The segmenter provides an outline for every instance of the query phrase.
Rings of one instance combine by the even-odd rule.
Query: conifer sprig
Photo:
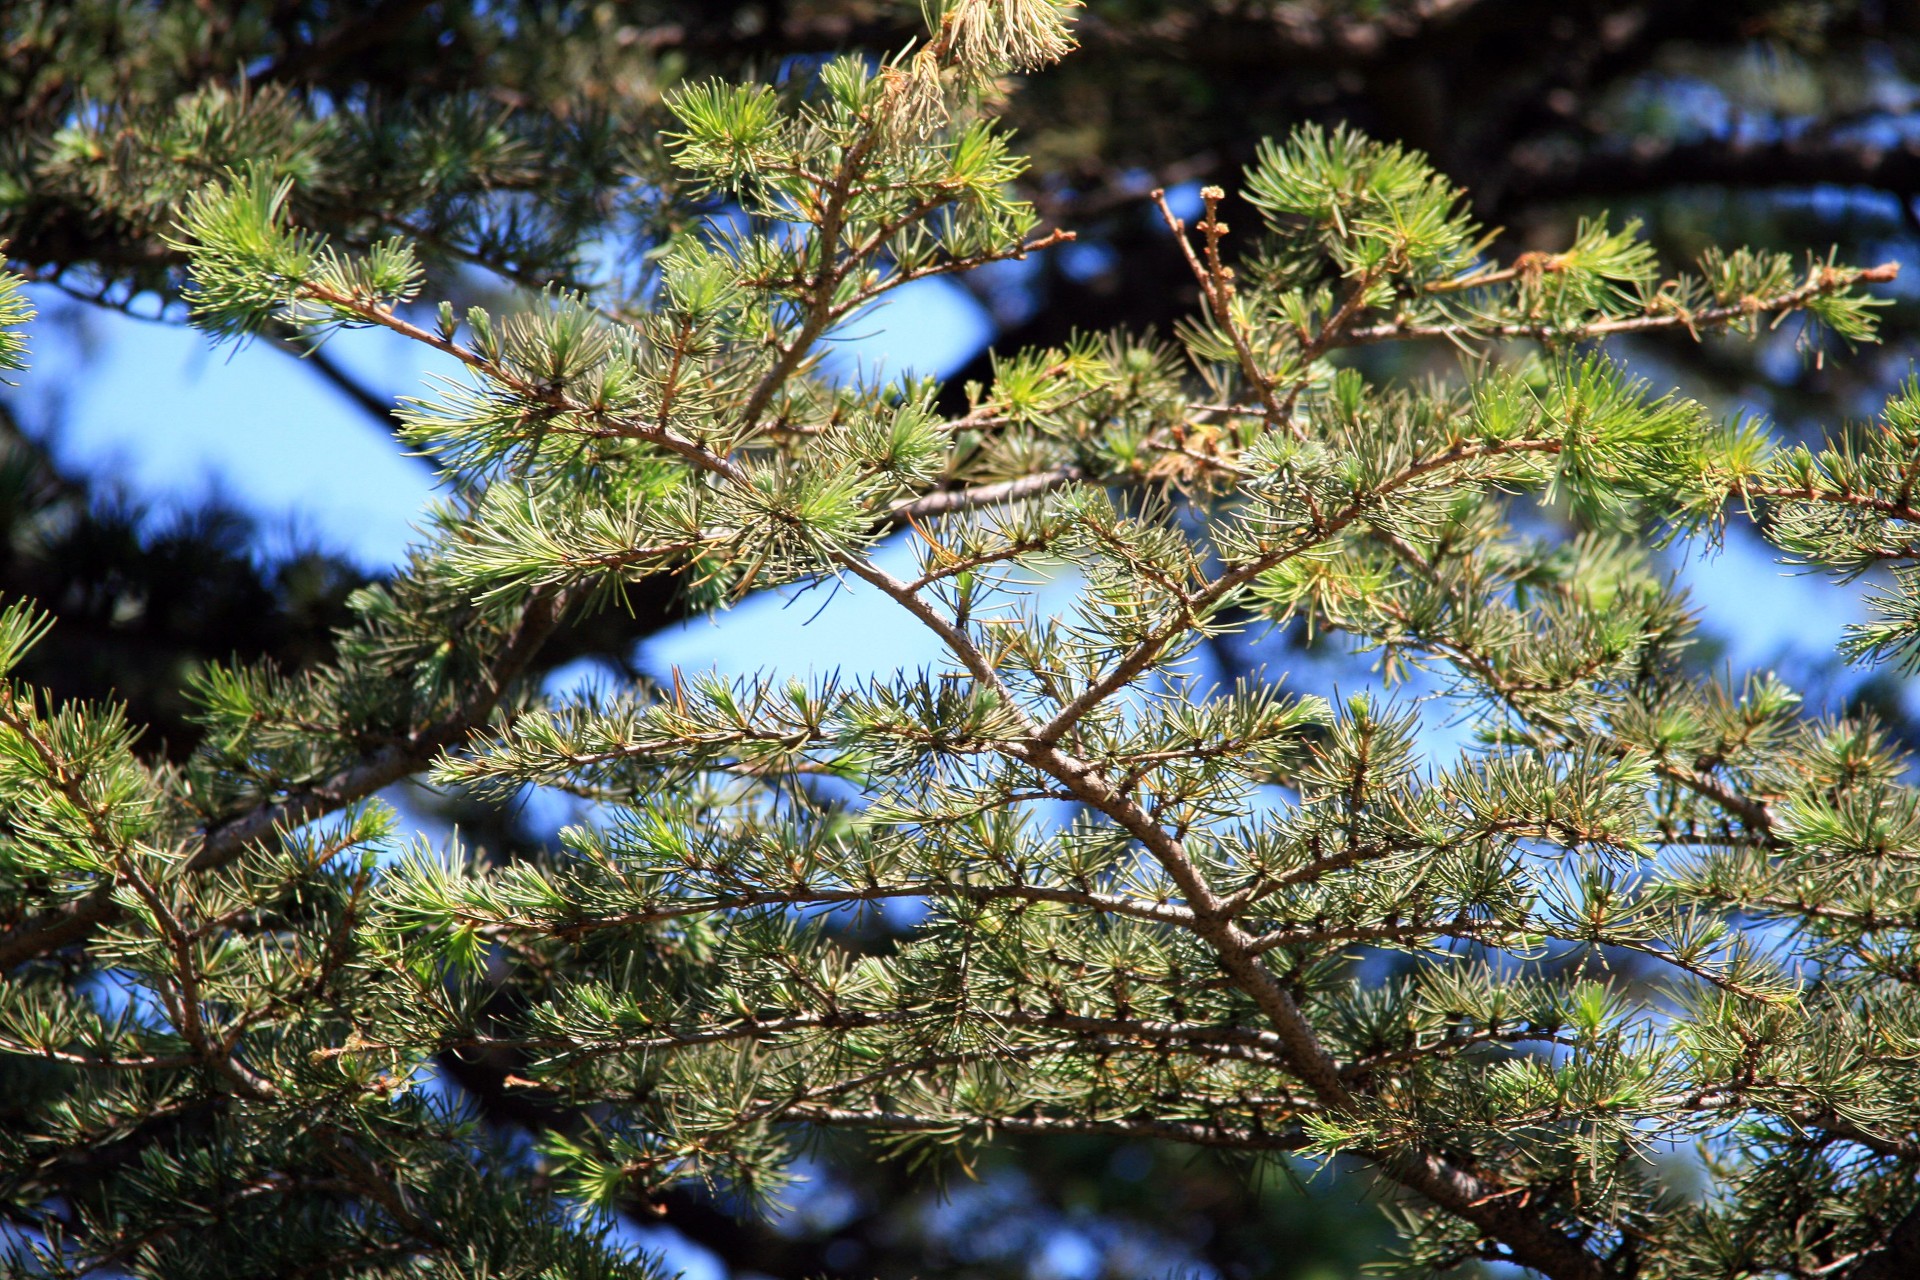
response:
[[[418,312],[419,257],[405,241],[341,248],[297,226],[298,175],[244,166],[184,201],[175,237],[190,255],[196,321],[217,338],[371,324],[457,359],[465,373],[403,408],[411,438],[446,462],[448,491],[403,573],[360,594],[334,663],[300,676],[222,667],[200,678],[208,745],[183,771],[141,765],[112,714],[0,691],[2,1052],[68,1099],[4,1165],[7,1211],[47,1243],[50,1270],[169,1272],[200,1240],[299,1214],[301,1247],[335,1249],[370,1276],[435,1267],[591,1276],[651,1274],[606,1243],[603,1217],[689,1179],[762,1200],[780,1189],[805,1126],[856,1127],[931,1159],[1005,1133],[1121,1136],[1366,1163],[1392,1186],[1413,1271],[1487,1258],[1566,1280],[1771,1272],[1811,1276],[1883,1247],[1920,1161],[1912,927],[1920,806],[1899,751],[1869,724],[1812,720],[1770,675],[1729,686],[1693,666],[1694,616],[1651,552],[1747,503],[1787,554],[1847,577],[1913,562],[1915,392],[1824,451],[1774,451],[1764,432],[1638,382],[1599,341],[1655,329],[1745,332],[1788,314],[1844,342],[1871,341],[1874,269],[1726,251],[1670,278],[1631,228],[1585,222],[1565,251],[1502,261],[1424,156],[1347,131],[1303,130],[1262,150],[1246,179],[1263,231],[1232,233],[1212,191],[1192,232],[1168,211],[1202,294],[1176,350],[1121,334],[1005,356],[952,416],[929,382],[826,379],[822,346],[893,288],[1054,244],[1007,188],[1021,164],[989,119],[992,81],[1063,53],[1070,5],[967,0],[930,9],[928,43],[880,67],[840,58],[782,86],[696,83],[670,98],[672,182],[710,216],[660,243],[645,303],[551,291],[493,310]],[[776,585],[858,579],[940,641],[939,663],[862,682],[679,674],[626,690],[545,698],[519,677],[562,620],[665,574],[702,608]],[[548,787],[591,805],[548,857],[498,866],[459,846],[402,850],[376,790],[430,765],[432,784],[502,797]],[[1223,689],[1203,678],[1202,646],[1255,623],[1299,624],[1377,656],[1385,681],[1430,672],[1446,703],[1284,693],[1265,672]],[[417,1088],[433,1062],[480,1050],[513,1061],[515,1090],[596,1117],[514,1157]],[[1415,384],[1387,376],[1353,349],[1440,337],[1463,349],[1458,376]],[[1857,657],[1911,659],[1920,618],[1904,575],[1854,642]],[[63,1198],[63,1168],[126,1131],[156,1133],[138,1170],[104,1158],[95,1196]],[[1714,1196],[1685,1201],[1650,1157],[1694,1141],[1711,1153]],[[848,914],[906,900],[925,913],[877,953],[849,940]],[[1764,1207],[1785,1185],[1817,1186],[1828,1211],[1781,1221]],[[1038,574],[1069,579],[1073,604],[1043,616],[1026,589]],[[17,657],[39,625],[21,608],[0,616],[0,656]],[[1435,746],[1436,705],[1475,724],[1470,746]],[[82,983],[110,973],[134,994],[117,1014]],[[181,1117],[231,1136],[209,1160]],[[893,536],[915,563],[881,564]]]

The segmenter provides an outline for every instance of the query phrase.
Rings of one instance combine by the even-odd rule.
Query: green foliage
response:
[[[1426,164],[1424,157],[1399,146],[1379,144],[1343,126],[1329,132],[1309,124],[1283,145],[1268,140],[1247,176],[1247,199],[1267,217],[1269,229],[1293,241],[1306,240],[1346,278],[1403,275],[1416,280],[1447,279],[1472,265],[1476,248],[1471,224],[1461,217],[1462,195]]]
[[[376,243],[362,256],[349,258],[287,225],[286,203],[293,181],[274,178],[266,167],[255,165],[226,182],[204,187],[185,199],[176,247],[194,249],[189,298],[195,322],[220,338],[251,338],[276,321],[297,331],[369,323],[362,313],[411,300],[420,285],[420,270],[408,244],[388,239]]]
[[[0,370],[16,371],[27,368],[28,347],[24,336],[19,330],[34,319],[35,310],[22,291],[20,278],[10,273],[0,272]]]
[[[1867,342],[1874,271],[1732,251],[1669,274],[1629,227],[1584,222],[1566,251],[1498,263],[1452,187],[1414,151],[1311,128],[1263,149],[1246,182],[1268,226],[1234,263],[1214,191],[1196,228],[1172,218],[1203,301],[1176,351],[1121,335],[1008,354],[951,418],[930,384],[837,384],[817,372],[823,345],[896,286],[1045,248],[991,110],[993,81],[1064,53],[1067,5],[963,0],[929,10],[929,41],[883,65],[842,58],[779,86],[698,83],[668,96],[671,198],[727,202],[655,244],[646,299],[557,289],[416,321],[422,259],[404,237],[345,244],[298,223],[298,168],[239,163],[178,203],[196,323],[218,339],[375,325],[458,359],[462,378],[403,406],[408,437],[443,462],[449,490],[404,572],[357,593],[333,661],[295,676],[231,664],[198,676],[206,743],[181,769],[143,763],[117,713],[0,688],[1,1069],[38,1118],[0,1153],[0,1205],[36,1232],[45,1271],[189,1274],[206,1255],[284,1268],[273,1236],[362,1275],[652,1275],[606,1242],[604,1216],[694,1180],[767,1204],[810,1129],[858,1128],[917,1160],[960,1159],[998,1135],[1097,1134],[1217,1147],[1259,1161],[1353,1159],[1389,1187],[1410,1273],[1497,1259],[1563,1278],[1836,1274],[1833,1259],[1873,1254],[1912,1205],[1920,1012],[1911,955],[1920,805],[1898,751],[1870,723],[1814,721],[1772,676],[1716,681],[1692,663],[1693,613],[1651,553],[1747,502],[1787,555],[1851,578],[1887,562],[1909,576],[1920,388],[1822,451],[1770,450],[1763,433],[1633,377],[1602,344],[1621,332],[1750,332],[1787,314]],[[939,663],[870,681],[692,678],[548,698],[521,676],[558,622],[665,575],[702,608],[781,584],[864,583],[941,641]],[[375,791],[430,765],[434,783],[500,797],[548,787],[591,805],[547,857],[496,866],[464,847],[406,849]],[[1282,693],[1277,676],[1210,685],[1203,650],[1237,629],[1295,623],[1378,656],[1383,681],[1435,678],[1434,698]],[[514,1153],[422,1094],[432,1062],[484,1051],[525,1063],[512,1087],[579,1120]],[[1920,654],[1916,577],[1897,576],[1854,646],[1866,660]],[[1446,341],[1465,353],[1451,378],[1393,379],[1361,349]],[[845,915],[903,899],[926,915],[882,949],[851,945]],[[1690,1196],[1654,1157],[1702,1143],[1712,1193]],[[24,605],[0,615],[0,656],[16,661],[43,628]],[[1069,579],[1073,605],[1044,615],[1027,589],[1039,575]],[[112,1154],[131,1130],[161,1133],[137,1163]],[[1457,750],[1430,732],[1451,717],[1475,730]],[[880,567],[888,538],[910,544],[910,569]]]

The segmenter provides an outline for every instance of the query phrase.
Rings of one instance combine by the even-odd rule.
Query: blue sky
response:
[[[370,568],[393,564],[411,537],[413,521],[432,491],[432,477],[425,464],[401,454],[385,431],[351,400],[288,355],[266,344],[218,350],[199,332],[96,310],[78,316],[85,343],[63,340],[62,327],[36,325],[34,365],[23,378],[20,396],[27,402],[58,389],[65,399],[61,429],[53,436],[61,462],[89,471],[103,469],[138,494],[184,504],[215,491],[264,518],[270,529],[308,531],[324,545],[345,550]],[[328,348],[373,384],[395,392],[416,391],[429,366],[405,343],[363,330],[339,335]]]

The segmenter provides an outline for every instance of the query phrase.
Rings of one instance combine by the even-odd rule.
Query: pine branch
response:
[[[1076,1119],[1068,1117],[996,1117],[979,1124],[985,1137],[1000,1133],[1016,1135],[1072,1135],[1158,1139],[1199,1146],[1251,1151],[1291,1151],[1300,1149],[1305,1143],[1297,1136],[1165,1121],[1125,1119]],[[830,1127],[850,1127],[879,1132],[920,1133],[950,1133],[954,1122],[897,1112],[801,1106],[784,1112],[783,1119]]]
[[[1484,445],[1460,445],[1412,464],[1340,510],[1316,520],[1309,537],[1291,546],[1256,557],[1220,575],[1183,601],[1181,617],[1139,642],[1096,681],[1091,683],[1038,731],[1037,738],[1044,743],[1058,742],[1083,716],[1139,677],[1186,627],[1258,577],[1331,541],[1373,511],[1385,498],[1430,474],[1455,465],[1515,454],[1558,454],[1564,446],[1561,440],[1533,440]]]
[[[1555,346],[1618,335],[1680,329],[1697,336],[1700,331],[1750,322],[1761,316],[1786,314],[1820,298],[1834,295],[1861,283],[1887,283],[1899,277],[1900,263],[1888,262],[1875,267],[1846,269],[1816,268],[1802,285],[1775,294],[1692,311],[1674,307],[1639,315],[1599,319],[1566,326],[1520,322],[1465,322],[1437,325],[1391,322],[1347,330],[1328,345],[1337,348],[1396,341],[1441,338],[1455,342],[1520,337]]]
[[[800,887],[791,890],[676,898],[667,905],[583,919],[536,920],[454,915],[465,923],[512,932],[536,931],[572,941],[603,930],[627,930],[690,917],[771,907],[830,908],[907,899],[952,900],[979,903],[997,901],[1046,902],[1082,907],[1097,915],[1109,914],[1181,927],[1192,923],[1191,913],[1175,905],[1088,891],[1026,884],[974,884],[957,881],[930,881],[906,884],[878,883],[840,889]]]
[[[349,805],[426,768],[441,751],[460,742],[485,723],[509,687],[531,661],[559,621],[566,606],[565,598],[553,593],[535,596],[525,609],[517,633],[506,643],[489,680],[458,714],[421,729],[404,743],[383,747],[330,777],[295,787],[282,798],[214,822],[205,829],[200,848],[187,862],[188,871],[206,871],[228,864],[259,843]],[[121,917],[112,882],[105,882],[87,894],[0,934],[0,973],[32,959],[82,943],[97,929]]]
[[[1707,1244],[1732,1268],[1859,1268],[1888,1247],[1914,1137],[1903,1113],[1920,1019],[1899,905],[1914,895],[1920,804],[1896,744],[1864,725],[1814,722],[1772,676],[1733,690],[1686,665],[1691,616],[1645,561],[1653,527],[1710,527],[1730,500],[1759,503],[1781,548],[1842,578],[1901,562],[1850,652],[1920,653],[1913,552],[1920,384],[1873,429],[1771,459],[1761,433],[1649,388],[1598,351],[1507,359],[1509,337],[1561,348],[1624,334],[1749,329],[1796,312],[1844,342],[1873,341],[1876,269],[1717,248],[1672,280],[1634,228],[1583,220],[1567,248],[1495,262],[1458,189],[1410,149],[1311,125],[1259,150],[1246,189],[1264,229],[1230,267],[1217,188],[1192,239],[1158,195],[1203,307],[1172,347],[1118,336],[1004,354],[950,413],[931,380],[843,386],[813,375],[821,343],[890,289],[1058,244],[1011,193],[1023,167],[990,122],[999,83],[1072,45],[1066,3],[941,5],[927,44],[886,63],[831,58],[780,88],[703,81],[668,96],[662,226],[710,199],[744,215],[694,222],[624,279],[635,298],[545,298],[513,314],[407,319],[428,278],[409,243],[363,240],[365,226],[414,226],[406,209],[373,209],[344,236],[293,225],[283,165],[258,161],[178,203],[195,322],[224,339],[372,324],[460,361],[469,375],[403,409],[410,436],[444,445],[456,490],[407,576],[362,595],[336,664],[297,679],[216,669],[202,679],[210,748],[178,776],[134,761],[110,713],[0,704],[0,833],[19,893],[0,963],[32,967],[4,996],[1,1049],[98,1103],[20,1119],[22,1150],[50,1152],[5,1189],[77,1206],[148,1193],[190,1206],[208,1178],[166,1116],[184,1089],[240,1153],[221,1212],[245,1219],[284,1166],[326,1185],[285,1202],[317,1243],[452,1258],[479,1237],[533,1254],[593,1244],[554,1205],[605,1212],[696,1179],[756,1197],[786,1176],[793,1125],[856,1126],[929,1151],[1004,1134],[1073,1134],[1354,1157],[1406,1192],[1409,1266],[1496,1259],[1562,1280],[1686,1272]],[[916,621],[944,651],[928,669],[849,682],[706,678],[508,704],[563,613],[672,572],[701,609],[769,585],[862,582]],[[1437,668],[1451,697],[1489,717],[1483,742],[1443,761],[1421,737],[1432,703],[1280,696],[1262,676],[1210,690],[1197,648],[1249,622],[1303,620],[1380,655],[1385,679]],[[309,824],[431,764],[435,781],[487,800],[550,787],[597,803],[551,852],[498,865],[459,849],[380,861],[393,825],[374,804],[325,833]],[[421,1066],[470,1056],[544,1143],[539,1180],[405,1095]],[[1328,20],[1314,37],[1344,58],[1487,12],[1469,0]],[[170,1208],[137,1225],[86,1208],[57,1228],[126,1260],[192,1245],[197,1229]],[[1638,1158],[1653,1144],[1701,1135],[1724,1152],[1707,1202],[1680,1214]],[[1454,376],[1416,381],[1345,349],[1441,337],[1478,354]],[[105,966],[131,975],[155,1025],[103,1018],[81,982]],[[923,902],[925,918],[877,948],[846,918],[893,899]],[[139,1135],[72,1198],[78,1147],[116,1125]],[[12,280],[0,277],[0,364],[23,359]],[[0,667],[16,665],[39,626],[17,610],[0,621]],[[1066,568],[1077,599],[1055,617],[1020,596]],[[569,245],[534,232],[501,235],[500,265]],[[541,177],[467,156],[544,211]],[[904,528],[916,567],[882,570],[881,539]],[[1763,950],[1737,929],[1748,913],[1785,921]],[[1388,977],[1350,962],[1359,947],[1401,955]],[[194,107],[222,128],[246,123],[226,99]],[[282,136],[319,125],[278,98]],[[1759,1212],[1785,1186],[1808,1213]]]

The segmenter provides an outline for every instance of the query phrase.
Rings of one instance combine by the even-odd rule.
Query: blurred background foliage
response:
[[[1260,142],[1302,121],[1343,122],[1424,149],[1467,193],[1503,255],[1567,243],[1583,214],[1639,218],[1664,259],[1685,264],[1711,242],[1793,250],[1833,244],[1844,261],[1920,263],[1920,5],[1887,0],[1201,0],[1089,0],[1077,27],[1082,50],[1046,72],[1005,85],[1006,111],[1035,162],[1028,192],[1048,222],[1079,233],[1073,245],[966,277],[996,347],[1059,343],[1078,329],[1165,331],[1194,305],[1194,286],[1146,193],[1233,182]],[[780,79],[846,48],[887,57],[924,30],[913,0],[14,0],[0,5],[0,234],[10,266],[38,282],[41,342],[79,339],[96,308],[178,323],[181,261],[166,239],[178,200],[205,180],[251,160],[295,180],[298,217],[350,244],[405,233],[429,255],[428,297],[477,302],[512,290],[593,284],[622,307],[643,308],[651,251],[671,229],[714,212],[676,190],[656,140],[663,91],[705,73]],[[1358,1176],[1230,1166],[1212,1154],[1082,1139],[1003,1143],[944,1183],[848,1137],[816,1147],[804,1191],[772,1222],[688,1190],[632,1213],[642,1239],[699,1246],[675,1257],[732,1276],[1345,1276],[1377,1251],[1385,1228]],[[236,654],[298,669],[328,653],[346,595],[372,572],[321,539],[264,538],[257,517],[236,503],[166,504],[61,448],[63,388],[30,382],[0,399],[0,597],[34,596],[55,614],[57,642],[37,649],[23,677],[60,695],[125,699],[147,752],[182,757],[196,739],[179,692],[197,663]],[[1910,368],[1920,336],[1920,272],[1908,270],[1884,315],[1885,346],[1804,356],[1786,331],[1756,342],[1645,339],[1623,352],[1647,376],[1732,411],[1764,414],[1785,437],[1872,412]],[[639,643],[677,618],[665,585],[573,626],[541,655],[557,671],[584,659],[631,676]],[[505,858],[548,839],[551,812],[413,791],[408,805]],[[580,1121],[534,1108],[505,1087],[515,1063],[474,1056],[444,1061],[445,1080],[506,1135]],[[1865,680],[1804,653],[1789,677],[1841,704],[1866,705],[1920,743],[1907,689],[1891,676]],[[289,368],[306,394],[343,393],[384,430],[391,396],[324,350]],[[1259,649],[1307,643],[1287,634],[1221,644],[1222,667],[1249,667]],[[954,371],[949,398],[991,368],[984,345]],[[886,920],[850,921],[849,942],[886,947]],[[1254,213],[1230,194],[1222,216],[1251,227]],[[1341,654],[1296,653],[1296,660],[1343,670]],[[1448,362],[1445,350],[1377,357]]]

